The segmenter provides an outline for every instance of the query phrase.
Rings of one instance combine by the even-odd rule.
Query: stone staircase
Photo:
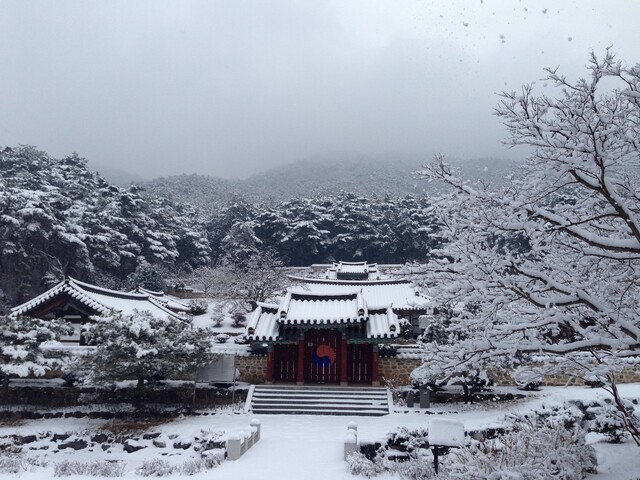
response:
[[[247,400],[247,409],[256,414],[290,414],[327,415],[380,416],[388,414],[390,402],[387,388],[378,387],[305,386],[304,386],[256,385],[249,393]]]

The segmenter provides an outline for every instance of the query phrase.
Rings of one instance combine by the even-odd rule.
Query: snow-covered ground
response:
[[[581,387],[547,387],[527,398],[514,402],[466,405],[461,404],[445,405],[439,404],[428,410],[433,416],[417,409],[401,409],[384,417],[294,416],[263,415],[258,417],[262,425],[262,439],[237,461],[226,461],[213,470],[202,471],[190,478],[199,479],[288,479],[323,480],[356,479],[347,472],[343,456],[343,444],[349,422],[357,422],[360,440],[382,439],[389,432],[401,426],[412,428],[427,427],[432,418],[448,418],[463,422],[467,431],[501,425],[506,413],[524,413],[543,406],[576,399],[584,402],[607,397],[606,391]],[[30,452],[49,465],[19,474],[20,478],[35,480],[52,478],[55,464],[67,459],[86,462],[94,460],[120,460],[126,462],[126,478],[140,478],[134,470],[153,455],[175,464],[199,456],[191,449],[184,450],[147,448],[133,453],[125,453],[119,445],[105,452],[98,448],[75,451],[68,449],[53,453],[50,449]],[[187,439],[200,434],[202,430],[230,434],[247,429],[254,415],[229,410],[214,415],[183,418],[153,427],[148,431],[161,432],[163,439],[175,435],[175,440]],[[596,442],[598,438],[595,434],[591,438],[598,453],[599,473],[588,476],[593,480],[634,480],[640,477],[640,449],[630,442],[617,445]],[[31,435],[49,431],[58,433],[69,432],[96,431],[110,422],[103,420],[77,419],[31,420],[12,425],[0,425],[0,435]],[[626,398],[640,399],[640,384],[620,385],[621,392]],[[16,478],[14,474],[0,474],[0,479]],[[388,475],[377,478],[395,478]]]

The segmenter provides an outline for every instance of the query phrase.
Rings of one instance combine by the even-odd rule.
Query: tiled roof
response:
[[[252,340],[272,341],[278,339],[279,325],[277,321],[279,317],[278,312],[278,305],[274,305],[259,303],[257,307],[251,315],[247,324],[248,337]]]
[[[363,276],[363,279],[375,280],[380,278],[377,263],[369,264],[366,262],[345,262],[341,261],[333,263],[333,265],[326,270],[325,277],[328,279],[338,279],[342,277],[347,277],[351,275]]]
[[[287,292],[287,293],[278,310],[279,317],[278,322],[285,324],[324,324],[347,323],[356,323],[362,320],[366,314],[366,309],[364,301],[359,291],[343,292],[336,294],[319,293],[310,295],[308,291],[293,291]]]
[[[69,277],[64,280],[49,290],[23,304],[13,308],[11,312],[11,316],[27,315],[37,307],[60,295],[66,294],[100,315],[106,315],[118,311],[124,315],[130,315],[137,311],[149,311],[153,316],[181,318],[178,314],[170,310],[154,297],[147,294],[120,292],[99,287],[76,280]]]
[[[341,280],[333,280],[290,276],[291,280],[297,281],[308,294],[338,294],[344,291],[360,290],[369,308],[391,305],[394,310],[423,310],[433,307],[433,299],[421,293],[412,282],[405,280],[377,280],[373,281]]]
[[[191,308],[187,305],[167,295],[163,292],[159,291],[154,291],[146,289],[142,287],[137,287],[129,293],[137,293],[147,295],[154,298],[164,306],[169,309],[176,312],[183,312],[187,313],[191,312]]]
[[[400,331],[400,327],[398,318],[390,307],[385,308],[387,309],[373,310],[369,310],[369,317],[366,324],[367,338],[389,338],[396,337]]]
[[[399,323],[396,315],[389,306],[375,310],[370,310],[361,292],[357,290],[345,291],[335,294],[290,290],[279,305],[259,303],[257,308],[252,314],[247,326],[247,335],[250,340],[257,341],[276,341],[279,337],[279,329],[281,325],[332,325],[362,323],[366,326],[367,339],[398,337],[399,329]]]

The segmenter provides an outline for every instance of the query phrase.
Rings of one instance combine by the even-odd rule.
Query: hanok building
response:
[[[323,383],[332,384],[378,384],[379,345],[392,342],[400,333],[399,311],[402,315],[426,313],[431,307],[431,299],[417,292],[412,283],[402,280],[382,280],[375,264],[339,262],[329,267],[323,279],[291,277],[301,288],[289,290],[280,304],[260,303],[249,319],[247,330],[247,338],[254,343],[267,343],[267,382]]]
[[[74,335],[61,337],[60,341],[64,343],[84,345],[84,339],[81,333],[83,325],[94,321],[92,317],[119,313],[125,315],[130,315],[138,312],[147,311],[156,317],[163,318],[168,317],[183,321],[185,317],[185,313],[189,311],[189,307],[166,296],[160,292],[153,292],[141,289],[128,293],[102,288],[68,277],[47,291],[23,304],[13,308],[10,315],[15,317],[24,316],[45,319],[52,319],[61,318],[71,323],[75,331]]]

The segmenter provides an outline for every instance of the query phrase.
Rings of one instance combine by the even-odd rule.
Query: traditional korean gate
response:
[[[298,346],[297,344],[278,344],[274,346],[274,364],[273,377],[275,381],[292,382],[296,382]]]
[[[370,384],[372,381],[372,345],[368,344],[349,344],[347,348],[347,379],[349,383],[365,383]]]
[[[339,331],[335,330],[309,330],[305,335],[305,382],[312,383],[339,383],[339,369],[340,361],[339,356],[341,335]]]

